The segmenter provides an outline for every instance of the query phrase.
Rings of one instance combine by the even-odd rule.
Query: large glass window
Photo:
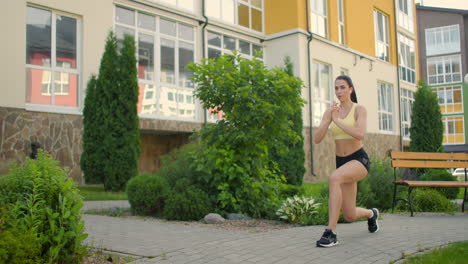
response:
[[[328,1],[326,0],[310,0],[311,2],[311,24],[312,32],[326,38],[328,37]]]
[[[399,42],[399,55],[400,59],[399,61],[400,79],[412,83],[416,83],[416,74],[415,51],[414,40],[410,39],[403,35],[399,34],[398,36]]]
[[[377,58],[385,61],[389,61],[390,57],[389,40],[389,28],[388,17],[384,14],[379,11],[374,10],[374,20],[375,34],[375,38],[376,44],[375,42],[376,54]]]
[[[398,25],[402,27],[412,33],[414,32],[414,14],[413,16],[414,9],[414,1],[412,0],[399,0],[397,1],[398,5],[397,20]]]
[[[448,56],[428,58],[427,61],[428,83],[431,84],[437,84],[456,83],[462,81],[461,77],[462,73],[461,68],[461,55],[451,55],[453,56]]]
[[[392,132],[394,131],[394,111],[393,88],[391,84],[383,82],[378,82],[378,106],[379,124],[379,128],[381,131]]]
[[[78,62],[79,53],[78,44],[79,21],[77,18],[50,10],[28,6],[27,11],[26,38],[26,85],[27,95],[26,102],[32,104],[74,107],[78,106],[79,83],[80,69]]]
[[[331,74],[331,66],[320,62],[314,62],[313,65],[313,125],[317,126],[319,125],[324,112],[330,106],[333,99],[332,85]]]
[[[174,118],[195,119],[196,115],[196,106],[193,99],[187,100],[183,98],[192,98],[194,85],[190,79],[193,74],[185,67],[194,60],[195,42],[195,31],[194,27],[174,21],[124,8],[116,7],[116,14],[115,29],[118,43],[122,42],[124,34],[131,34],[137,42],[138,58],[139,97],[138,110],[140,114]]]
[[[257,53],[263,51],[263,47],[246,41],[229,36],[224,35],[214,32],[209,31],[207,34],[207,38],[208,46],[207,44],[208,54],[208,59],[216,58],[224,54],[232,54],[233,51],[237,51],[244,57],[250,59],[254,57]],[[262,55],[260,59],[264,56]]]
[[[341,44],[345,44],[345,15],[344,0],[338,0],[338,25],[339,43]]]
[[[463,90],[461,85],[457,85],[453,86],[437,87],[433,88],[433,91],[437,94],[439,103],[441,109],[441,113],[445,114],[450,113],[463,113],[463,96],[462,92]]]
[[[263,32],[263,0],[207,0],[205,5],[208,16],[224,21],[228,23],[235,24],[260,32]]]
[[[462,116],[446,116],[442,118],[442,119],[444,123],[444,131],[443,144],[449,145],[452,144],[464,144],[465,142],[464,129],[464,117]]]
[[[410,134],[411,120],[412,110],[412,106],[414,102],[414,92],[411,91],[406,89],[402,89],[401,99],[402,115],[402,128],[401,126],[403,138],[404,137],[409,139]]]
[[[429,28],[425,30],[426,46],[426,55],[429,56],[451,53],[460,52],[460,35],[459,24],[455,25],[433,28]]]

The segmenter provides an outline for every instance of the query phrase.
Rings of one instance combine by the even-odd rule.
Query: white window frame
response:
[[[460,116],[443,116],[442,119],[444,126],[444,130],[443,145],[454,145],[463,144],[465,143],[465,139],[464,135],[465,133],[464,116],[462,115]],[[448,137],[451,136],[456,136],[459,135],[463,135],[463,142],[448,142]],[[456,121],[460,121],[461,119],[463,131],[462,133],[456,133]],[[452,123],[453,121],[453,125],[454,133],[449,133],[449,123]]]
[[[410,137],[410,133],[409,129],[411,126],[411,124],[412,106],[415,100],[414,97],[414,92],[410,90],[402,88],[402,92],[401,97],[402,115],[402,119],[401,134],[405,139],[409,139]]]
[[[215,1],[219,3],[219,9],[215,15],[209,14],[208,15],[211,19],[217,20],[228,23],[232,23],[239,27],[243,29],[247,29],[250,31],[258,33],[258,32],[263,33],[265,28],[265,15],[264,0],[261,0],[261,8],[258,7],[252,4],[252,0],[227,0],[232,1],[233,5],[233,21],[226,19],[223,14],[224,7],[223,6],[225,1],[219,0],[210,0]],[[240,4],[247,6],[249,10],[249,26],[247,27],[240,25],[239,20],[239,13],[238,9]],[[252,28],[252,9],[254,9],[261,12],[261,16],[262,26],[261,31],[258,31]],[[208,5],[210,4],[210,1],[206,1],[205,4]]]
[[[412,0],[398,0],[397,2],[396,0],[397,6],[397,24],[411,33],[414,33],[414,1]]]
[[[212,34],[219,35],[221,38],[221,47],[216,46],[208,43],[208,36],[206,39],[205,48],[206,46],[206,54],[208,54],[208,49],[213,49],[217,50],[221,52],[221,56],[225,54],[233,54],[234,51],[236,51],[241,55],[241,57],[248,59],[253,59],[255,54],[254,47],[258,47],[261,48],[261,51],[263,55],[258,59],[263,60],[264,58],[264,46],[259,44],[255,44],[250,41],[240,38],[218,32],[216,31],[210,30],[208,31],[207,32],[207,36],[211,33]],[[235,50],[233,51],[229,49],[224,48],[224,37],[227,37],[235,40],[236,42],[235,46]],[[240,50],[240,44],[241,40],[243,42],[249,43],[250,54],[242,53]]]
[[[462,76],[463,69],[462,71],[461,55],[453,55],[449,56],[431,57],[426,60],[427,64],[427,78],[428,84],[433,85],[444,84],[459,83],[463,81]],[[452,67],[454,63],[458,63],[460,71],[454,73]],[[431,75],[430,71],[430,67],[433,63],[435,68],[436,73]],[[452,72],[446,72],[448,66]],[[458,76],[458,80],[454,79]],[[451,80],[447,80],[449,76]]]
[[[400,58],[399,63],[400,79],[409,83],[416,84],[416,54],[414,40],[407,37],[401,34],[398,34],[399,50],[398,48]]]
[[[313,33],[325,38],[328,38],[329,34],[328,15],[328,0],[310,0],[310,7],[311,19],[310,24],[311,22],[311,28]],[[325,10],[318,10],[316,9],[318,1],[323,2],[323,9]],[[323,19],[323,23],[325,28],[319,28],[318,25],[318,21]]]
[[[395,130],[395,109],[394,100],[393,85],[386,82],[378,81],[377,87],[378,89],[378,106],[379,126],[379,130],[384,133],[393,134]]]
[[[374,10],[374,17],[375,45],[376,57],[380,60],[388,62],[390,62],[390,50],[389,19],[387,15],[375,9]],[[381,56],[383,54],[379,54],[379,50],[381,49],[383,48],[385,49],[385,53]],[[379,27],[379,20],[380,16],[382,19],[382,28]],[[379,36],[383,36],[383,39],[380,39]]]
[[[313,89],[312,87],[313,95],[313,119],[313,126],[318,126],[320,123],[323,114],[328,107],[330,107],[332,102],[334,98],[333,86],[332,81],[332,65],[324,62],[314,60],[312,65],[313,67]],[[329,87],[323,87],[322,81],[320,73],[324,68],[328,68],[328,79]],[[322,92],[329,93],[327,94],[322,94]]]
[[[452,25],[440,27],[430,28],[426,28],[425,31],[426,55],[430,56],[460,52],[461,39],[459,23]],[[452,41],[452,37],[456,37],[455,41]],[[432,43],[431,38],[433,41]]]
[[[25,63],[26,67],[26,70],[31,69],[41,70],[50,72],[50,81],[48,85],[48,93],[43,93],[43,95],[50,95],[51,99],[50,104],[38,104],[25,101],[25,109],[28,110],[48,112],[53,112],[72,114],[81,114],[82,98],[81,99],[82,87],[82,65],[81,61],[82,51],[81,47],[82,29],[82,20],[77,16],[68,13],[55,10],[50,8],[40,7],[33,5],[27,5],[27,8],[35,8],[45,10],[51,12],[51,56],[49,66],[43,66]],[[76,20],[76,68],[66,67],[56,67],[56,54],[57,50],[56,43],[56,22],[57,16],[64,16],[72,18]],[[73,74],[77,76],[76,78],[77,82],[76,87],[76,106],[67,106],[55,105],[55,94],[59,95],[63,95],[63,93],[50,92],[55,90],[55,72],[62,73]],[[24,88],[29,89],[29,86]]]
[[[345,5],[344,1],[346,0],[337,0],[338,2],[338,27],[339,43],[344,45],[345,43],[346,45],[346,37],[345,18]]]
[[[188,95],[193,95],[193,88],[179,86],[180,77],[179,70],[179,48],[181,43],[185,43],[193,45],[194,61],[196,60],[197,40],[197,33],[196,26],[180,22],[174,19],[144,12],[136,9],[118,5],[114,6],[114,15],[118,7],[134,12],[134,18],[133,25],[118,22],[114,17],[114,30],[119,27],[132,31],[136,42],[136,51],[139,52],[139,41],[138,37],[140,33],[153,37],[154,71],[154,75],[151,80],[137,78],[141,90],[141,86],[145,87],[143,93],[145,96],[148,91],[154,92],[152,102],[144,103],[145,98],[142,99],[142,109],[138,116],[146,118],[155,118],[164,120],[199,121],[200,119],[199,113],[201,108],[196,100],[194,100],[190,110],[194,110],[194,115],[187,117],[179,115],[180,110],[184,105],[178,102],[177,98],[182,94],[184,97]],[[174,77],[175,79],[173,83],[166,83],[161,80],[161,58],[160,54],[161,44],[161,39],[166,39],[174,42],[174,49],[175,53],[174,60]],[[138,13],[153,16],[155,20],[155,30],[150,30],[138,26]],[[176,36],[171,36],[161,32],[161,20],[169,21],[176,24]],[[187,26],[193,28],[193,41],[183,39],[179,37],[180,25]],[[167,95],[163,93],[166,88],[174,91],[174,101],[167,100]],[[174,115],[164,115],[160,113],[165,109],[163,108],[174,109]],[[150,113],[144,113],[145,108],[149,108]],[[140,58],[137,53],[137,60]]]
[[[440,106],[440,107],[445,109],[445,111],[441,110],[442,114],[452,114],[463,113],[464,98],[463,97],[463,86],[461,85],[454,85],[452,86],[440,86],[432,88],[433,92],[435,92],[438,98],[438,102]],[[461,96],[461,102],[455,103],[454,100],[454,91],[459,91]],[[461,104],[461,110],[457,112],[456,111],[450,112],[446,111],[450,105],[454,110],[456,104]],[[449,98],[451,98],[451,102],[449,102]]]

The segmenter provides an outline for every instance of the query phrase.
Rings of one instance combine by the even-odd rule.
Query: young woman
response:
[[[370,162],[367,153],[364,151],[362,141],[366,132],[367,115],[365,107],[357,104],[357,100],[355,88],[350,77],[343,75],[336,77],[335,84],[335,94],[341,104],[333,103],[332,107],[326,110],[319,127],[316,132],[314,140],[315,144],[321,143],[326,134],[328,129],[330,129],[335,139],[336,169],[334,173],[329,177],[329,221],[328,226],[320,239],[316,244],[319,247],[331,247],[338,244],[336,232],[336,228],[341,208],[345,218],[349,222],[362,218],[368,218],[368,230],[372,233],[377,232],[379,228],[377,220],[379,212],[376,208],[370,209],[357,208],[356,204],[357,182],[365,178],[369,170]]]

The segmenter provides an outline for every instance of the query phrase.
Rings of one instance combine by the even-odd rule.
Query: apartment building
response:
[[[382,158],[388,150],[401,149],[408,144],[411,106],[418,76],[416,45],[415,5],[412,0],[359,1],[355,0],[105,0],[98,1],[43,0],[17,0],[4,3],[7,11],[0,19],[6,27],[4,33],[8,40],[0,42],[0,47],[7,52],[0,64],[2,81],[0,103],[0,172],[5,172],[7,163],[16,160],[21,161],[29,154],[31,142],[37,141],[54,156],[76,181],[83,182],[79,162],[81,152],[82,114],[86,83],[92,74],[97,74],[107,34],[113,29],[120,41],[125,33],[134,35],[137,44],[139,91],[138,109],[140,120],[142,151],[140,162],[140,173],[158,171],[160,156],[188,142],[191,134],[208,122],[215,122],[219,117],[202,108],[193,95],[194,84],[190,80],[191,73],[184,67],[191,61],[199,62],[204,58],[213,58],[237,50],[243,57],[252,58],[258,50],[263,52],[262,58],[269,67],[282,66],[285,57],[289,55],[294,65],[295,74],[304,81],[302,94],[307,103],[303,109],[306,162],[305,181],[325,180],[334,169],[333,139],[329,135],[320,145],[313,145],[313,133],[324,111],[334,100],[334,78],[341,74],[350,74],[356,87],[359,103],[366,106],[368,114],[368,132],[364,144],[371,155]]]
[[[467,138],[467,112],[464,98],[468,98],[467,74],[468,60],[468,10],[441,8],[417,5],[417,7],[420,60],[420,67],[421,79],[425,81],[432,89],[437,94],[442,113],[444,125],[444,134],[443,143],[446,152],[464,152],[468,151]]]

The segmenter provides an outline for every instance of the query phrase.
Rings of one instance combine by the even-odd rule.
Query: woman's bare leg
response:
[[[332,174],[329,179],[329,219],[328,228],[335,232],[339,216],[340,210],[343,206],[344,214],[348,216],[352,212],[352,208],[351,204],[353,204],[356,210],[355,200],[356,202],[356,187],[352,188],[346,186],[353,186],[345,184],[356,184],[358,181],[363,179],[368,173],[365,167],[359,162],[355,160],[352,160],[343,165]],[[362,217],[366,216],[371,217],[373,213],[369,210],[364,209],[358,210],[357,214]],[[343,185],[345,186],[343,191]],[[347,200],[351,198],[351,201]]]

